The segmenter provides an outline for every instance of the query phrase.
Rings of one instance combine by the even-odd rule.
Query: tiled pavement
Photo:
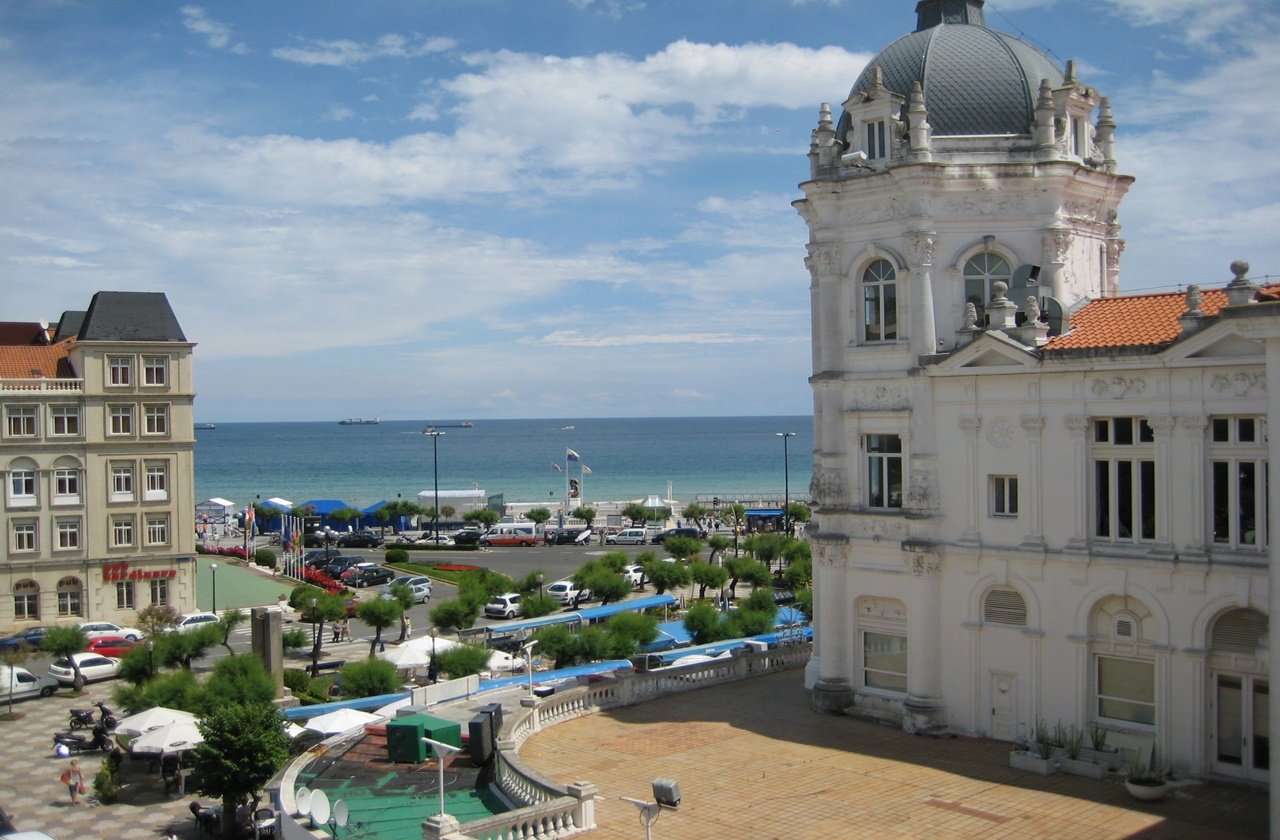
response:
[[[711,688],[561,723],[527,741],[521,756],[544,773],[563,781],[586,779],[598,785],[597,831],[588,836],[602,840],[644,837],[635,808],[617,797],[649,798],[652,778],[671,777],[680,783],[683,801],[677,812],[664,812],[652,829],[655,837],[678,840],[876,838],[1171,838],[1218,840],[1267,836],[1267,793],[1226,785],[1190,784],[1177,788],[1164,803],[1142,804],[1130,800],[1118,778],[1097,782],[1059,774],[1043,778],[1007,768],[1008,745],[971,738],[924,738],[843,717],[810,714],[798,670],[746,682]],[[171,832],[183,840],[197,840],[188,805],[196,796],[165,796],[162,783],[142,765],[125,762],[127,787],[119,803],[102,807],[89,796],[73,807],[57,778],[66,762],[52,755],[52,733],[64,729],[69,709],[110,697],[110,683],[91,685],[81,697],[58,696],[14,703],[21,720],[0,721],[0,801],[21,829],[40,829],[58,840],[156,840]],[[99,753],[81,756],[87,784],[102,761]]]

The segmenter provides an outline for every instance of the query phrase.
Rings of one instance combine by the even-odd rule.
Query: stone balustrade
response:
[[[83,380],[79,379],[3,378],[0,382],[0,393],[63,393],[82,392],[84,388]]]

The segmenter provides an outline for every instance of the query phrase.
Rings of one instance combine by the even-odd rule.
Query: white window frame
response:
[[[897,296],[896,267],[888,260],[881,258],[871,262],[862,272],[862,291],[861,338],[864,343],[876,344],[896,341],[899,337]]]
[[[80,414],[80,406],[62,404],[49,406],[50,432],[50,437],[82,437]]]
[[[40,593],[38,589],[34,591],[13,592],[14,604],[14,619],[19,620],[39,620],[40,616]]]
[[[992,284],[998,281],[1004,282],[1007,286],[1011,284],[1012,272],[1009,261],[1002,255],[993,251],[983,251],[966,259],[961,270],[965,303],[974,303],[978,317],[977,326],[983,328],[988,325],[987,308],[992,299]],[[981,283],[980,301],[975,299],[979,295],[976,286]],[[1021,310],[1024,303],[1015,301]]]
[[[865,150],[868,160],[884,159],[889,157],[889,146],[888,142],[889,136],[887,122],[884,118],[864,122],[863,138],[865,142]]]
[[[167,462],[147,462],[145,466],[144,501],[163,501],[169,498],[168,485],[169,466]]]
[[[110,523],[111,527],[111,546],[115,548],[133,547],[136,543],[136,533],[134,516],[113,516]]]
[[[905,488],[906,447],[902,435],[894,433],[879,433],[872,432],[863,434],[861,439],[866,471],[866,482],[865,497],[867,508],[874,510],[899,510],[903,507]],[[897,440],[897,450],[873,448],[892,441]],[[878,497],[876,491],[876,479],[879,475],[882,486]],[[895,474],[897,491],[895,495]]]
[[[990,475],[988,484],[989,498],[989,516],[995,518],[1017,518],[1019,509],[1018,488],[1018,477],[1014,475]]]
[[[116,581],[116,598],[118,610],[131,610],[135,609],[135,592],[134,581]]]
[[[901,672],[883,667],[872,667],[869,651],[869,644],[874,640],[870,637],[887,640],[892,644],[900,642],[902,649],[901,655],[909,657],[908,637],[905,632],[895,632],[870,628],[861,628],[861,652],[862,688],[897,695],[904,695],[908,692],[907,673],[907,660],[903,663]],[[885,656],[895,656],[900,655],[891,651]],[[881,666],[881,661],[877,659],[876,664]]]
[[[111,502],[130,502],[135,500],[135,469],[132,463],[113,462],[110,466],[111,472],[111,481],[109,498]]]
[[[38,411],[35,405],[11,405],[6,407],[6,437],[11,438],[36,438],[38,433]]]
[[[170,580],[166,578],[154,578],[149,581],[150,585],[150,595],[152,604],[160,606],[165,606],[169,604],[170,600]]]
[[[1158,490],[1159,472],[1155,459],[1154,432],[1146,417],[1117,417],[1095,418],[1091,424],[1093,431],[1091,450],[1092,471],[1090,494],[1093,518],[1091,534],[1096,539],[1118,542],[1150,543],[1155,541],[1159,526]]]
[[[11,550],[15,553],[33,553],[37,551],[39,546],[38,537],[38,523],[33,520],[11,520]]]
[[[33,468],[25,468],[10,469],[7,486],[9,507],[33,507],[38,505],[38,478],[37,471]]]
[[[1212,417],[1209,424],[1209,466],[1207,494],[1210,509],[1208,522],[1214,544],[1221,547],[1257,550],[1267,547],[1268,481],[1269,468],[1265,417],[1228,415]]]
[[[146,545],[167,545],[169,541],[168,515],[148,515],[146,519]]]
[[[146,387],[168,387],[168,373],[169,359],[165,356],[142,356],[143,377],[142,384]]]
[[[63,550],[68,551],[81,549],[81,521],[77,518],[60,518],[55,521],[56,550]]]
[[[1095,653],[1093,667],[1093,703],[1094,713],[1098,721],[1110,723],[1126,727],[1137,727],[1154,732],[1157,721],[1157,677],[1154,661],[1137,657],[1117,655],[1106,653]],[[1151,688],[1149,699],[1132,695],[1116,694],[1103,694],[1103,673],[1104,661],[1118,663],[1126,663],[1150,672],[1149,680]],[[1144,720],[1133,715],[1122,717],[1105,713],[1104,709],[1113,713],[1118,711],[1122,703],[1149,710],[1150,720]]]
[[[107,387],[132,387],[132,380],[133,358],[129,356],[107,356],[107,375],[105,383]]]
[[[134,406],[130,404],[112,404],[108,408],[110,418],[108,434],[114,436],[134,436]]]
[[[79,504],[81,500],[80,487],[80,468],[56,467],[53,471],[53,494],[52,503],[56,505]]]
[[[69,586],[65,587],[60,583],[57,590],[57,608],[59,617],[83,616],[83,599],[84,589],[78,580],[77,585],[73,587]]]
[[[169,404],[143,404],[144,419],[143,434],[151,436],[161,436],[169,434]]]

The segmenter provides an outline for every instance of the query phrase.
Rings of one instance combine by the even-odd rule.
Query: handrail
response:
[[[71,392],[80,392],[84,390],[84,379],[16,378],[0,378],[0,392],[25,392],[29,393],[58,392],[62,393]]]

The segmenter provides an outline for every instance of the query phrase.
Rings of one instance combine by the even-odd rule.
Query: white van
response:
[[[523,523],[498,523],[480,538],[479,543],[482,546],[511,545],[534,546],[538,541],[537,526],[531,522]]]
[[[606,538],[606,542],[610,544],[644,544],[648,541],[646,537],[647,533],[645,528],[626,528],[616,534],[610,535]]]

